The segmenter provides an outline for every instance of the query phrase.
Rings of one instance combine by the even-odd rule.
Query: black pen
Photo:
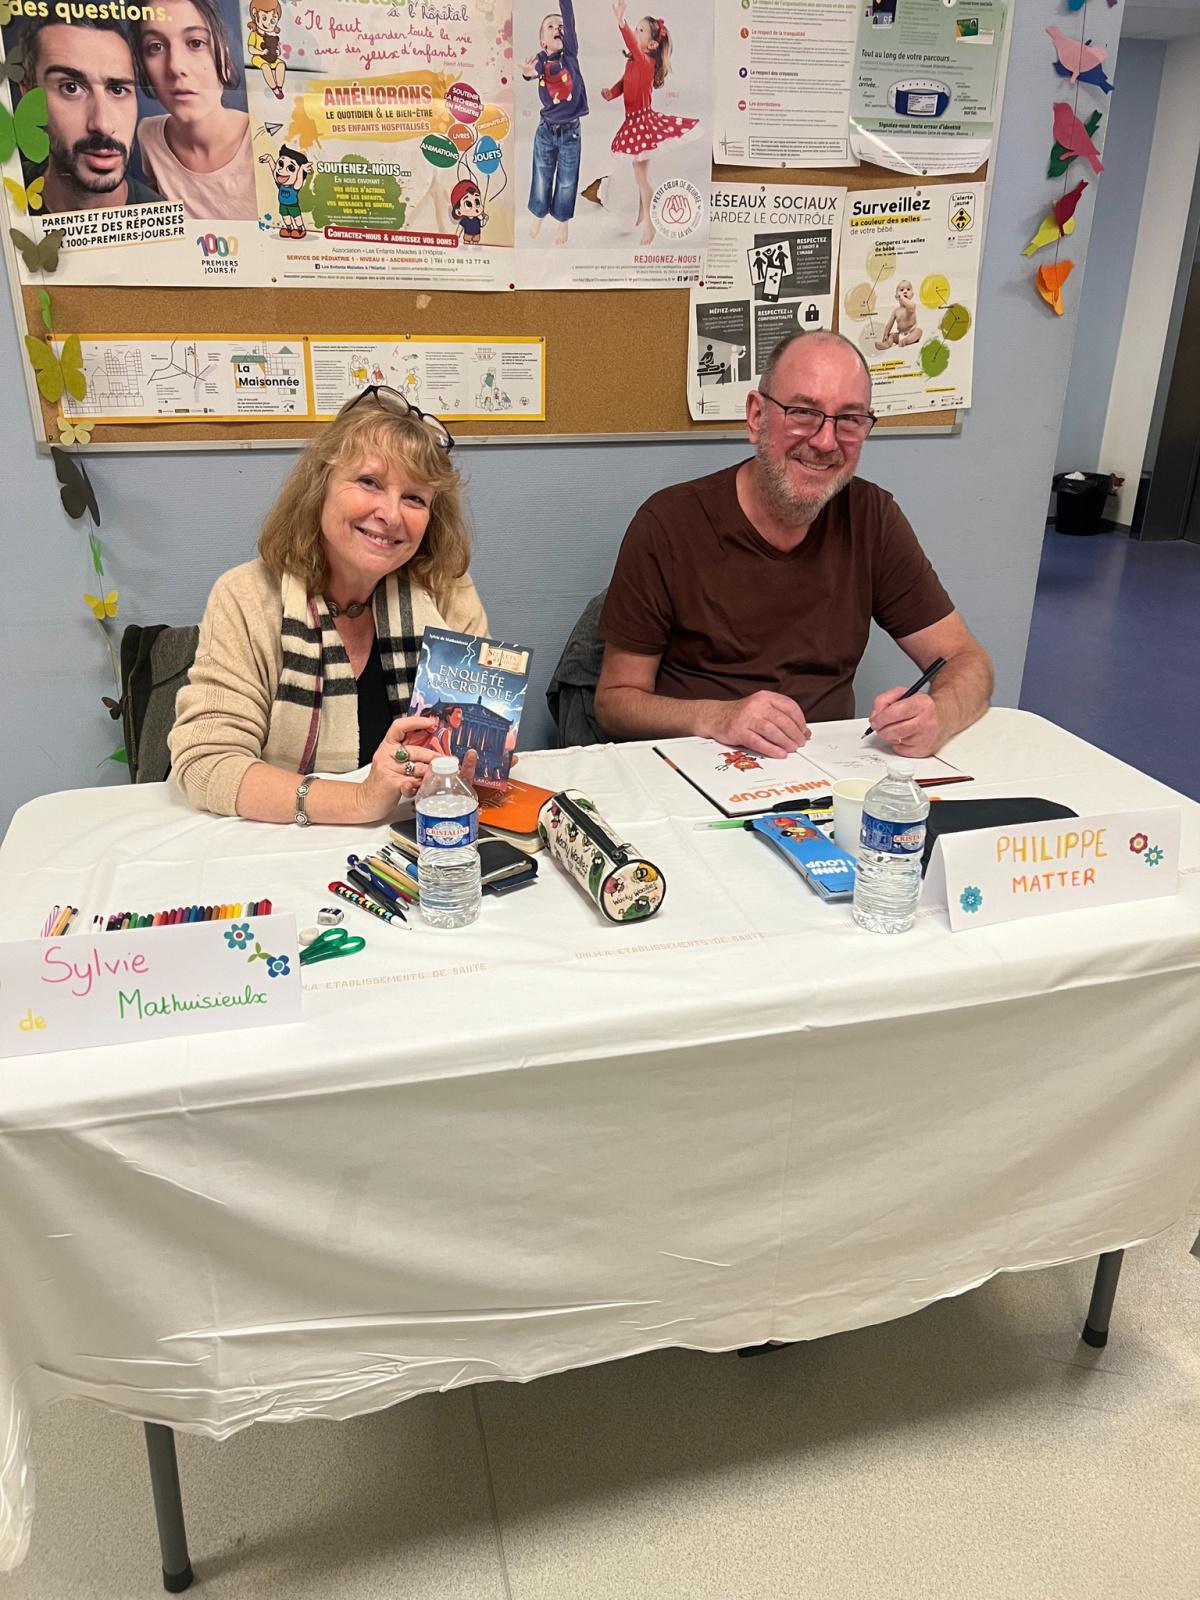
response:
[[[902,694],[893,704],[914,696],[928,685],[940,670],[947,664],[945,658],[937,658],[926,670],[917,681]],[[861,737],[866,738],[874,733],[874,729],[869,724]]]

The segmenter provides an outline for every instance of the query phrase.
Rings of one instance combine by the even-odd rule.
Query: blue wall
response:
[[[1095,188],[1095,213],[1085,274],[1079,294],[1079,320],[1055,470],[1102,470],[1099,456],[1125,308],[1153,136],[1166,45],[1163,41],[1125,40],[1120,48],[1120,75],[1112,96],[1104,152],[1105,170],[1098,183],[1087,170],[1082,173]],[[1073,238],[1069,254],[1075,255]]]
[[[993,164],[987,249],[977,317],[975,403],[958,438],[878,439],[867,446],[862,470],[897,495],[967,620],[996,656],[999,702],[1016,705],[1067,379],[1075,310],[1056,320],[1033,293],[1031,265],[1019,252],[1054,191],[1043,177],[1059,83],[1049,69],[1044,7],[1014,6],[1014,32],[1000,148]],[[98,703],[111,690],[104,645],[79,596],[93,584],[83,531],[61,513],[51,462],[34,454],[23,391],[12,379],[0,394],[0,426],[7,450],[2,482],[4,627],[0,632],[4,763],[0,769],[0,828],[23,800],[56,789],[124,780],[104,759],[117,740]],[[540,690],[584,601],[606,582],[623,531],[637,504],[655,488],[739,459],[735,445],[669,443],[464,449],[479,541],[474,571],[496,629],[537,647],[539,676],[525,730],[528,744],[543,742],[549,733]],[[290,462],[282,453],[223,452],[137,456],[92,455],[87,462],[106,518],[101,530],[124,621],[197,620],[214,577],[251,553],[258,523]],[[875,640],[858,678],[860,704],[909,670],[889,640]],[[10,317],[0,316],[0,359],[11,373],[22,358]],[[1092,212],[1084,205],[1072,253],[1083,262]],[[1114,34],[1118,13],[1104,11]]]

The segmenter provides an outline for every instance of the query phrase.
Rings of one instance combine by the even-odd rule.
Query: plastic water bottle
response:
[[[455,756],[434,757],[429,772],[416,797],[419,903],[424,921],[437,928],[465,927],[478,919],[481,903],[481,867],[476,845],[479,804],[475,792],[459,777],[459,762]]]
[[[854,921],[870,931],[891,934],[907,932],[913,927],[921,888],[921,866],[930,802],[913,780],[913,763],[889,756],[886,775],[865,795],[853,906]]]

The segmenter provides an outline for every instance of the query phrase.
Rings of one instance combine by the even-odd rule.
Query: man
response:
[[[641,506],[626,535],[598,625],[606,647],[595,699],[596,716],[607,732],[627,738],[698,734],[778,758],[808,742],[810,722],[854,716],[853,679],[874,618],[922,670],[941,656],[948,662],[927,691],[903,700],[904,684],[884,691],[872,703],[870,723],[896,752],[916,759],[930,754],[986,710],[993,683],[991,660],[960,619],[899,508],[886,492],[853,474],[872,423],[869,370],[858,348],[836,333],[797,333],[777,346],[747,407],[748,433],[757,454],[739,466],[661,491]]]
[[[40,87],[46,91],[50,150],[43,192],[45,213],[162,202],[163,195],[127,174],[135,137],[138,114],[135,73],[130,44],[117,22],[108,19],[63,23],[51,20],[35,23],[26,37],[25,91]]]

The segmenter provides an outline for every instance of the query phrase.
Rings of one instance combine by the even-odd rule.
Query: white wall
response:
[[[1200,148],[1200,35],[1171,42],[1165,54],[1153,139],[1133,263],[1100,452],[1101,469],[1124,475],[1125,482],[1117,497],[1115,519],[1124,525],[1130,522],[1150,432],[1190,210],[1190,201]]]
[[[1022,246],[1058,190],[1043,178],[1051,139],[1051,106],[1062,90],[1050,67],[1044,7],[1015,5],[1008,97],[999,149],[993,165],[989,233],[979,305],[974,406],[958,439],[881,439],[868,445],[862,470],[898,495],[959,607],[996,657],[1000,703],[1017,701],[1079,295],[1075,279],[1068,287],[1069,315],[1057,320],[1036,296]],[[0,476],[4,626],[0,633],[4,762],[0,768],[0,827],[23,800],[46,791],[123,779],[103,758],[116,741],[98,702],[110,689],[103,646],[80,597],[92,584],[83,531],[61,513],[51,463],[35,456],[21,390],[12,379],[0,394],[0,434],[7,446]],[[549,731],[539,691],[583,602],[606,581],[623,529],[640,500],[663,483],[704,473],[739,457],[736,447],[689,442],[618,446],[522,447],[465,450],[479,543],[475,572],[497,630],[535,645],[539,678],[528,718],[528,742],[542,742]],[[256,526],[289,464],[280,454],[233,452],[88,458],[106,521],[101,531],[126,622],[196,620],[214,577],[252,552]],[[907,672],[890,641],[876,640],[859,676],[860,701]],[[2,318],[0,357],[11,373],[23,358],[10,318]],[[1071,246],[1082,266],[1092,220],[1087,204]],[[1103,9],[1099,22],[1115,29],[1119,13]]]

